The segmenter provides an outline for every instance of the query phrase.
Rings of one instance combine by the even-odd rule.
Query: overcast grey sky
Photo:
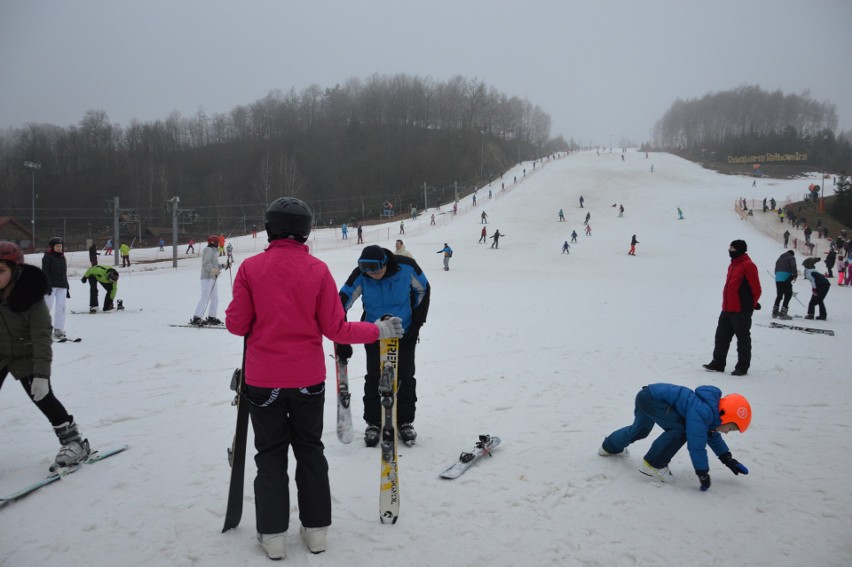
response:
[[[552,134],[587,142],[618,145],[623,136],[637,143],[650,139],[653,126],[676,98],[693,98],[748,83],[797,95],[808,89],[814,100],[836,104],[842,130],[852,129],[852,0],[641,0],[522,0],[418,0],[0,0],[0,127],[18,127],[30,122],[67,126],[78,123],[88,109],[104,110],[115,124],[162,119],[175,110],[187,117],[202,109],[208,114],[227,112],[237,105],[251,103],[274,90],[302,89],[314,83],[324,88],[354,77],[397,73],[446,80],[457,74],[481,80],[509,96],[518,96],[538,105],[553,118]]]

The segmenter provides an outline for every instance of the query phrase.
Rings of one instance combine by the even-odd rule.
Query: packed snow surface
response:
[[[416,447],[400,447],[401,511],[397,525],[380,525],[378,509],[380,454],[360,441],[364,352],[357,346],[350,367],[357,435],[352,445],[342,445],[335,435],[334,368],[329,357],[324,441],[332,479],[333,517],[326,553],[314,557],[300,540],[294,484],[286,562],[291,565],[592,566],[678,565],[841,566],[852,564],[852,452],[850,354],[852,289],[833,285],[827,297],[828,321],[808,321],[808,326],[834,329],[835,337],[768,328],[775,291],[771,272],[784,247],[771,235],[778,218],[759,209],[746,220],[734,209],[737,199],[798,201],[817,175],[791,181],[720,175],[671,155],[628,151],[623,161],[619,153],[579,153],[540,164],[522,163],[477,192],[478,206],[465,194],[454,217],[446,206],[405,222],[406,235],[398,236],[398,222],[365,228],[365,240],[391,248],[401,236],[433,285],[431,307],[417,352],[418,403]],[[168,327],[189,321],[199,296],[199,256],[182,254],[177,268],[171,266],[171,250],[133,249],[130,268],[121,268],[118,297],[135,312],[69,315],[66,331],[82,343],[54,345],[53,388],[95,448],[130,443],[129,451],[91,466],[0,510],[0,563],[4,566],[195,566],[268,565],[255,539],[252,447],[248,452],[244,514],[239,528],[221,534],[230,472],[226,455],[236,423],[229,378],[241,359],[242,339],[224,331]],[[632,446],[628,457],[602,458],[596,452],[606,434],[632,421],[634,396],[644,384],[666,381],[693,387],[708,383],[749,397],[754,415],[750,430],[725,436],[734,456],[750,468],[749,476],[734,476],[711,455],[712,489],[702,493],[685,448],[672,460],[673,483],[655,483],[637,472],[644,452],[660,430]],[[700,366],[710,361],[731,240],[744,239],[760,272],[763,310],[754,314],[752,366],[746,377],[732,377],[736,346],[732,346],[726,373],[708,373]],[[7,494],[45,475],[58,446],[49,424],[10,376],[0,394],[0,493]],[[315,231],[310,245],[342,285],[360,255],[354,230],[342,241],[339,228]],[[501,436],[503,445],[455,481],[437,476],[483,433]],[[88,308],[88,288],[78,281],[88,262],[86,252],[70,253],[71,310]],[[265,235],[232,237],[237,262],[264,249]],[[505,233],[497,250],[479,242],[482,209],[488,213],[487,231]],[[231,273],[219,277],[220,318],[231,296]],[[440,250],[446,241],[455,251],[448,271],[443,271]],[[806,304],[811,290],[802,276],[793,287]],[[580,235],[567,256],[559,252],[573,229]],[[585,212],[591,212],[592,236],[583,233]],[[639,241],[635,258],[626,254],[633,234]],[[790,313],[802,316],[804,308],[794,299]],[[350,320],[361,316],[359,303],[349,312]]]

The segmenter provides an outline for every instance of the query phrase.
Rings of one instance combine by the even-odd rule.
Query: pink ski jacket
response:
[[[245,369],[245,382],[252,386],[268,388],[303,388],[324,382],[327,377],[322,342],[323,335],[336,343],[353,344],[371,343],[378,340],[379,330],[373,322],[347,322],[334,280],[326,264],[309,253],[307,246],[290,239],[273,240],[264,252],[243,261],[234,280],[232,300],[226,311],[226,327],[233,334],[247,337]]]

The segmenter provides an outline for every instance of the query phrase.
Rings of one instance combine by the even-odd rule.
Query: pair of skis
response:
[[[400,498],[396,424],[396,397],[398,385],[398,371],[399,339],[386,339],[380,341],[379,349],[380,359],[380,373],[378,387],[382,416],[380,439],[381,458],[380,465],[380,519],[383,524],[395,524],[399,516]],[[350,406],[351,398],[348,376],[348,362],[335,355],[336,363],[337,393],[337,434],[340,441],[345,444],[349,444],[355,439]]]
[[[794,330],[810,334],[822,334],[830,336],[835,336],[834,330],[809,327],[806,327],[795,325],[784,324],[773,321],[766,325],[758,324],[759,326],[763,326],[771,328]]]
[[[381,462],[380,475],[380,519],[383,524],[394,524],[398,520],[400,504],[400,493],[396,427],[397,407],[399,339],[382,339],[379,346],[380,362],[380,372],[378,386],[382,417],[380,435]]]

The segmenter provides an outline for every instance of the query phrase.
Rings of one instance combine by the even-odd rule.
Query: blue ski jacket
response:
[[[356,267],[340,290],[339,294],[345,311],[349,310],[359,296],[365,309],[360,320],[374,322],[387,314],[401,318],[406,334],[412,329],[415,334],[426,321],[431,291],[429,282],[416,261],[408,257],[395,255],[387,249],[383,249],[387,259],[387,270],[381,279],[377,280],[363,273]]]
[[[653,398],[669,405],[684,421],[687,446],[695,471],[709,471],[709,466],[706,448],[708,444],[717,456],[729,451],[728,447],[721,435],[716,429],[721,423],[719,412],[719,404],[721,397],[721,390],[714,386],[708,385],[700,386],[694,391],[686,387],[667,383],[656,383],[648,386],[649,392]]]

